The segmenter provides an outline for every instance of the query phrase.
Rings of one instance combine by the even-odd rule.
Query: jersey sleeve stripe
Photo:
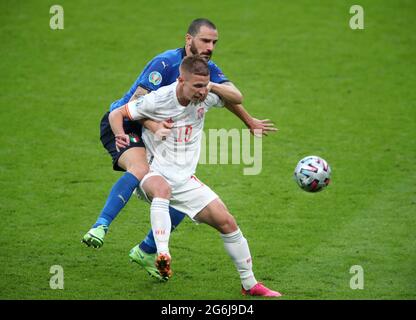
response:
[[[127,104],[125,104],[124,107],[128,116],[130,120],[133,120],[133,118],[131,114],[129,109],[129,105]]]

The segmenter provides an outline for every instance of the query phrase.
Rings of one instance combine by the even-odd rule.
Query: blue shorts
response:
[[[110,116],[108,111],[103,117],[100,124],[100,139],[104,147],[112,157],[113,169],[117,171],[125,171],[124,169],[118,166],[118,160],[123,153],[128,149],[136,147],[145,148],[141,135],[142,131],[142,125],[137,121],[124,121],[123,126],[125,133],[130,136],[130,145],[117,151],[115,141],[115,136],[111,128],[108,117]]]

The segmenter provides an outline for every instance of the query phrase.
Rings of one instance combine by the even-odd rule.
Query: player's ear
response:
[[[186,46],[190,46],[191,43],[193,38],[188,32],[185,37],[186,45]]]

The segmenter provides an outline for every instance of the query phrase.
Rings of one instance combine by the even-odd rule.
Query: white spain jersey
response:
[[[148,159],[151,171],[156,171],[163,175],[171,185],[176,187],[188,181],[195,172],[199,160],[203,130],[205,114],[211,107],[220,107],[224,106],[223,101],[215,94],[210,92],[205,100],[200,103],[191,103],[187,106],[182,106],[178,101],[176,94],[176,89],[178,82],[172,84],[158,89],[134,101],[128,103],[126,108],[131,120],[148,119],[159,121],[169,121],[173,123],[172,134],[165,140],[158,139],[150,130],[143,128],[142,138],[146,146]]]

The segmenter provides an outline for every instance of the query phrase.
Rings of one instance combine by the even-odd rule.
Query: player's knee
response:
[[[129,166],[129,167],[127,171],[134,175],[138,180],[142,180],[143,178],[148,172],[149,171],[148,166],[136,165],[137,164]]]
[[[238,229],[238,226],[235,219],[232,215],[228,213],[229,214],[224,215],[224,216],[221,220],[218,226],[219,231],[224,234],[232,233]]]
[[[161,198],[166,199],[170,199],[171,195],[171,190],[170,186],[166,183],[167,184],[160,184],[153,192],[153,197]]]

